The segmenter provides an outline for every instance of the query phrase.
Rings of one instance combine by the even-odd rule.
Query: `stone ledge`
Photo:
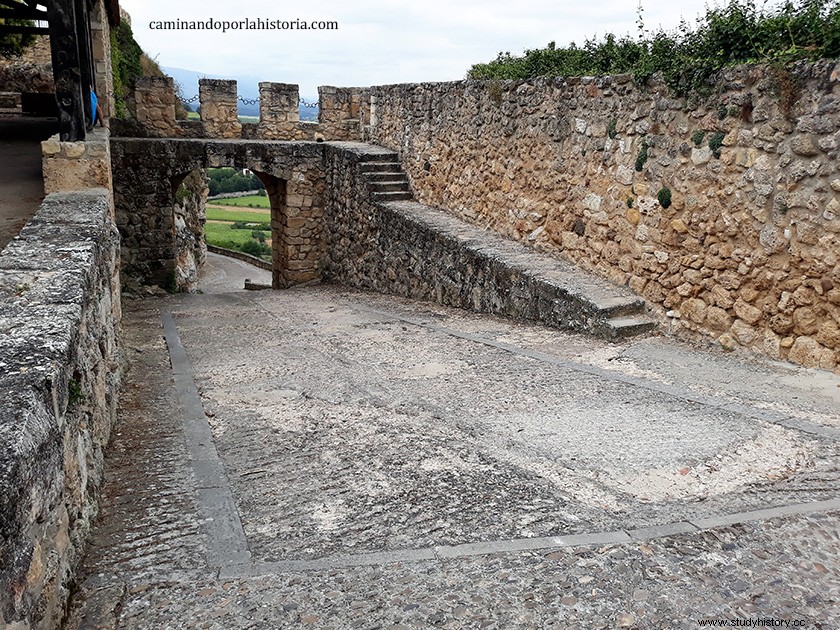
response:
[[[62,618],[70,586],[96,507],[104,447],[114,418],[119,374],[117,363],[117,336],[119,316],[119,240],[112,222],[108,190],[101,189],[82,192],[50,194],[32,220],[0,255],[0,626],[13,625],[36,628],[55,628]]]

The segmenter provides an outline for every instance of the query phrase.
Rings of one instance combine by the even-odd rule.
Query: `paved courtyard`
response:
[[[840,379],[826,372],[690,347],[657,335],[617,345],[559,331],[326,285],[283,291],[242,292],[243,275],[261,283],[261,271],[213,256],[200,294],[125,300],[124,342],[127,365],[120,420],[109,451],[101,511],[67,628],[149,629],[170,628],[699,628],[701,620],[780,620],[812,628],[840,628]]]

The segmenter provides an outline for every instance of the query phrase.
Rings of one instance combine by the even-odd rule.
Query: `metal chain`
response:
[[[241,96],[237,96],[238,100],[244,104],[249,105],[259,104],[260,100],[259,97],[252,99],[247,99]],[[299,99],[299,104],[309,108],[315,108],[319,107],[318,102],[309,102],[302,98]],[[181,99],[184,104],[188,104],[199,101],[199,95],[197,94],[190,98],[185,98]]]

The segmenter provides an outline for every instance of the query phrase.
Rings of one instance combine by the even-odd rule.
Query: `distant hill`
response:
[[[213,73],[205,73],[189,70],[164,66],[162,69],[175,80],[181,88],[181,93],[185,99],[189,99],[198,94],[198,79],[203,78],[216,78],[233,79],[237,81],[238,96],[245,99],[257,99],[259,95],[258,83],[264,79],[245,75],[235,76],[219,76]],[[318,117],[317,97],[303,96],[304,100],[315,105],[314,107],[300,106],[300,119],[306,121],[317,121]],[[259,104],[245,104],[240,101],[238,105],[238,113],[242,116],[259,116]],[[194,112],[198,105],[198,100],[188,105]]]

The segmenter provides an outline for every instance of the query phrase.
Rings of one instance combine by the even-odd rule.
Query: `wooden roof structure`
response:
[[[93,66],[90,17],[95,0],[0,0],[0,33],[47,34],[50,39],[52,64],[59,121],[59,132],[61,141],[76,141],[85,139],[85,121],[92,118],[90,92],[96,90]],[[120,19],[119,0],[104,0],[108,20],[111,26],[117,25]]]

